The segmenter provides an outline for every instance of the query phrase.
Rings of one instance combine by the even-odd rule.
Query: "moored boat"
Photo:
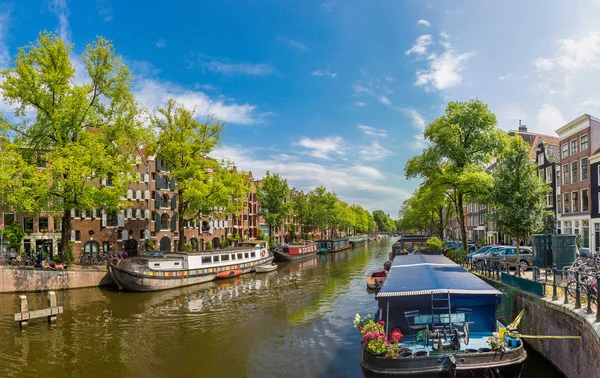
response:
[[[400,255],[405,255],[411,253],[422,251],[427,249],[427,237],[418,235],[416,236],[404,236],[402,237],[392,245],[391,258],[393,260],[393,256]]]
[[[222,271],[216,274],[215,278],[217,279],[221,279],[232,278],[240,275],[244,273],[241,270],[237,269],[231,269],[233,270],[223,271]]]
[[[324,254],[328,253],[328,252],[327,248],[321,247],[323,248],[319,248],[318,251],[319,254]]]
[[[496,303],[502,298],[500,292],[446,257],[439,255],[414,254],[395,256],[390,270],[376,298],[378,302],[378,317],[382,322],[382,331],[391,339],[397,339],[401,352],[393,358],[376,355],[364,347],[359,358],[364,377],[490,377],[519,378],[527,354],[520,339],[501,348],[502,338],[496,316]]]
[[[364,245],[367,241],[367,239],[363,237],[356,237],[354,238],[350,238],[349,241],[353,249],[354,248]]]
[[[274,255],[275,261],[281,262],[286,261],[292,261],[301,259],[309,257],[315,255],[318,251],[316,243],[309,243],[305,244],[283,244],[272,247],[272,251]]]
[[[220,274],[230,277],[232,270],[234,276],[254,271],[257,266],[270,264],[273,260],[273,255],[268,252],[266,242],[258,240],[239,243],[241,247],[229,248],[207,252],[152,252],[139,257],[114,262],[109,265],[109,271],[111,276],[120,289],[131,291],[152,291],[161,290],[196,284],[213,280]]]
[[[270,272],[275,270],[279,267],[275,264],[270,264],[272,265],[266,265],[256,266],[255,270],[257,274],[258,273],[261,273]]]
[[[318,247],[319,249],[323,248],[327,249],[327,253],[338,252],[347,249],[352,248],[350,243],[349,238],[336,238],[334,239],[325,239],[318,241]]]
[[[367,284],[367,288],[373,290],[380,289],[383,284],[387,275],[386,271],[382,269],[381,269],[370,272],[367,276],[366,279]]]

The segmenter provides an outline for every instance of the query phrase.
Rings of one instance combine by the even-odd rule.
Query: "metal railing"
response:
[[[502,261],[495,261],[491,263],[485,260],[475,263],[464,258],[457,262],[466,269],[496,280],[501,280],[502,274],[514,275],[524,279],[539,283],[543,286],[545,296],[549,295],[550,289],[552,301],[558,301],[563,296],[563,305],[574,304],[574,309],[580,309],[584,306],[588,315],[595,314],[595,322],[600,322],[600,297],[597,286],[600,281],[600,270],[592,269],[583,270],[576,266],[558,269],[555,263],[551,268],[530,267],[532,274],[522,274],[521,268],[519,264]],[[510,268],[515,268],[513,274]]]

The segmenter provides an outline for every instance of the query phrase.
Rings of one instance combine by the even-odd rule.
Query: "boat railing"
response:
[[[600,265],[596,258],[587,260],[578,259],[571,265],[558,269],[556,262],[550,267],[524,267],[524,264],[511,263],[502,260],[498,261],[481,260],[476,262],[463,256],[456,261],[465,268],[475,273],[520,289],[541,297],[547,297],[554,301],[561,301],[565,305],[573,304],[575,311],[584,308],[587,315],[595,314],[595,322],[600,322],[600,297],[597,286],[600,282]]]

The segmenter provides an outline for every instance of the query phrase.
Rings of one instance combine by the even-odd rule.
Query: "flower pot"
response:
[[[385,352],[377,353],[370,351],[369,349],[363,348],[365,352],[371,355],[378,357],[383,357],[385,354]]]
[[[404,352],[399,354],[398,358],[408,358],[412,357],[413,353],[411,352]]]
[[[492,349],[488,348],[480,348],[477,350],[481,353],[487,353],[492,352]]]
[[[479,351],[476,349],[465,349],[465,353],[470,354],[478,353]]]
[[[414,354],[415,357],[423,357],[428,355],[428,352],[426,351],[419,351]]]

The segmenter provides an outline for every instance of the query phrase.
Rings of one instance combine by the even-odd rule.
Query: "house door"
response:
[[[53,260],[53,244],[52,240],[36,240],[36,252],[40,254],[41,254],[42,258],[48,258]]]
[[[594,224],[595,230],[594,234],[595,236],[595,240],[594,251],[591,252],[595,253],[595,248],[596,248],[600,247],[600,223],[596,223]]]

